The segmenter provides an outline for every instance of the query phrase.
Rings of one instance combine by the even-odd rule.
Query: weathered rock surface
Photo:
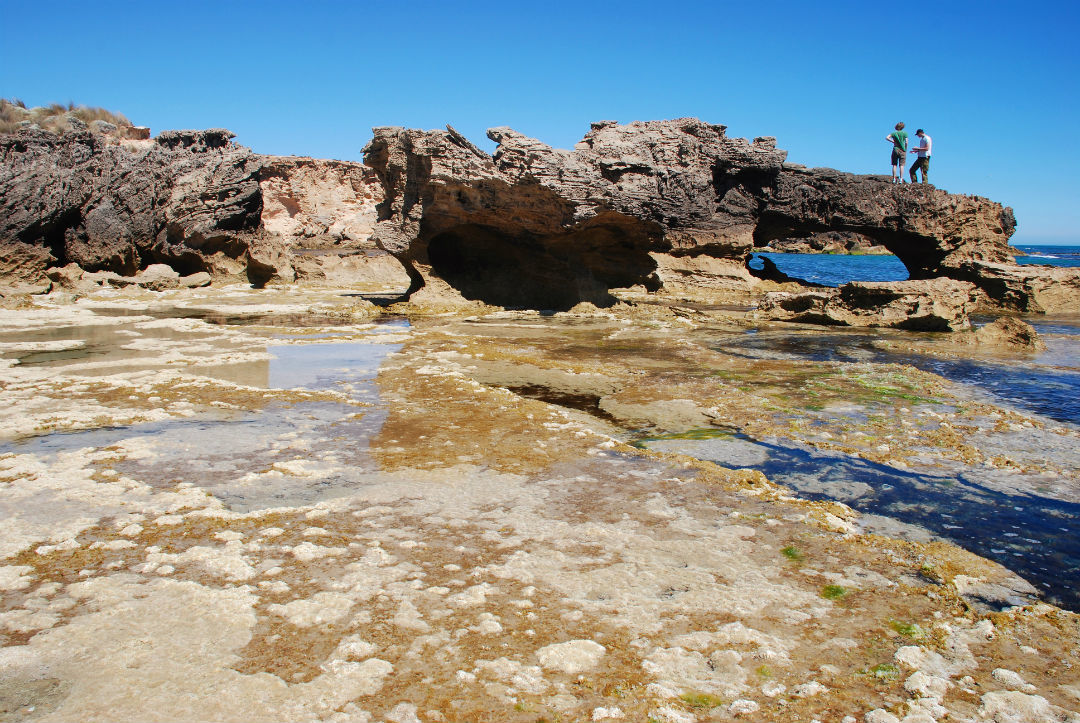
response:
[[[777,239],[757,250],[784,253],[817,253],[882,255],[890,253],[886,248],[878,244],[872,239],[862,234],[851,232],[828,231],[814,233],[804,238]]]
[[[996,307],[1028,313],[1080,313],[1080,268],[1043,265],[1022,265],[988,262],[973,259],[956,267],[952,272],[953,277],[970,280],[980,286]]]
[[[299,157],[266,156],[260,175],[260,186],[263,196],[262,224],[267,234],[280,238],[295,280],[309,284],[362,285],[393,287],[403,290],[409,286],[409,278],[403,266],[389,253],[377,247],[371,238],[377,219],[377,204],[383,200],[383,188],[372,170],[360,163]]]
[[[752,226],[745,224],[738,191],[719,203],[713,177],[768,175],[778,173],[785,155],[770,138],[753,142],[725,137],[723,127],[684,119],[619,126],[612,122],[597,123],[572,152],[556,149],[503,127],[488,132],[499,145],[494,157],[482,152],[454,131],[421,131],[379,127],[365,151],[365,161],[379,176],[385,191],[374,239],[411,266],[416,288],[426,274],[441,276],[469,297],[501,305],[566,309],[581,301],[611,303],[608,289],[640,284],[653,291],[661,286],[655,253],[691,258],[701,254],[730,258],[742,267],[740,256],[753,247]],[[674,270],[681,264],[669,261],[667,266]]]
[[[229,142],[234,134],[221,129],[202,131],[166,131],[152,141],[113,142],[89,130],[56,135],[36,129],[0,135],[0,247],[5,258],[19,258],[22,280],[42,279],[48,266],[76,263],[86,271],[108,271],[130,275],[153,263],[166,263],[182,274],[213,270],[215,255],[237,260],[247,249],[243,234],[259,228],[262,200],[257,177],[262,162],[252,151]]]
[[[378,127],[361,163],[257,155],[232,143],[229,131],[166,131],[152,141],[123,140],[110,133],[77,128],[59,136],[32,128],[0,136],[0,274],[8,284],[27,289],[47,289],[46,269],[75,263],[86,272],[108,271],[127,278],[153,264],[167,264],[180,276],[197,273],[255,283],[363,284],[414,291],[439,279],[467,300],[502,306],[564,310],[586,301],[605,307],[615,302],[611,289],[635,289],[717,301],[723,293],[759,295],[785,280],[774,270],[750,271],[749,254],[770,244],[883,248],[899,256],[913,279],[950,278],[975,285],[980,307],[1039,312],[1080,310],[1080,270],[1016,265],[1008,240],[1015,227],[1012,210],[980,197],[955,195],[922,184],[896,186],[883,176],[862,176],[789,164],[773,138],[728,139],[724,127],[686,118],[669,121],[595,123],[573,150],[556,149],[505,127],[488,131],[498,147],[492,156],[452,129],[437,132]]]
[[[382,187],[372,170],[360,163],[299,157],[264,156],[259,181],[263,198],[262,223],[267,231],[290,239],[306,248],[342,247],[369,250],[377,248],[369,240],[376,221],[376,206],[382,199]]]
[[[1013,265],[1007,241],[1016,226],[1011,209],[979,197],[954,195],[924,185],[894,185],[882,176],[862,176],[784,163],[786,155],[771,138],[731,139],[723,127],[691,119],[629,123],[597,122],[573,151],[559,150],[503,127],[490,130],[489,137],[500,144],[491,157],[455,132],[377,128],[364,156],[383,184],[385,193],[373,239],[411,267],[415,289],[432,275],[443,277],[467,296],[502,305],[567,308],[580,301],[609,302],[608,289],[641,285],[650,290],[681,284],[754,283],[744,267],[752,250],[778,240],[835,233],[869,239],[899,256],[915,280],[947,276],[975,283],[989,304],[1000,302],[1001,284],[983,284],[971,264]],[[704,257],[729,267],[702,275]]]
[[[996,346],[1029,351],[1041,351],[1047,349],[1045,344],[1031,325],[1021,320],[1009,317],[1002,317],[980,327],[974,332],[978,344],[988,346]]]
[[[978,299],[977,288],[972,284],[945,278],[928,280],[913,280],[901,282],[852,282],[835,289],[826,289],[805,293],[774,292],[767,295],[755,314],[758,318],[816,324],[865,327],[885,327],[924,331],[956,331],[970,328],[969,314],[975,307]]]
[[[182,277],[170,266],[163,264],[152,264],[134,276],[125,276],[109,271],[87,272],[77,264],[71,263],[63,267],[52,267],[47,272],[47,286],[43,291],[48,291],[54,288],[79,294],[89,293],[105,287],[140,287],[144,289],[155,291],[183,288],[196,288],[208,286],[213,280],[208,272],[198,272]]]

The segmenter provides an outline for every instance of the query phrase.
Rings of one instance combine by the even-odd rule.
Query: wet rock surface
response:
[[[1007,317],[1002,317],[977,329],[975,335],[977,342],[984,345],[1024,350],[1030,352],[1044,351],[1047,347],[1036,331],[1030,324],[1018,319]]]
[[[824,720],[1076,720],[1080,625],[1074,613],[1028,600],[1011,608],[1019,583],[1010,570],[937,539],[911,542],[860,531],[860,516],[838,502],[803,500],[752,468],[748,450],[719,463],[678,451],[626,445],[642,432],[673,444],[738,432],[756,439],[778,437],[885,464],[980,470],[987,460],[1024,467],[1012,484],[1029,484],[1054,470],[1063,495],[1074,495],[1078,459],[1039,460],[1033,451],[1055,439],[1076,447],[1076,429],[971,398],[942,378],[900,365],[755,358],[722,349],[747,335],[739,317],[624,305],[547,316],[478,309],[475,314],[373,323],[371,306],[330,291],[218,288],[150,292],[132,287],[39,298],[0,325],[0,376],[6,403],[0,415],[0,500],[7,522],[0,533],[0,716],[8,720],[444,720]]]
[[[920,331],[954,331],[970,329],[969,314],[976,308],[978,297],[976,285],[944,278],[931,280],[896,282],[851,282],[834,289],[821,289],[811,292],[770,292],[753,315],[758,318],[838,326],[897,328]]]

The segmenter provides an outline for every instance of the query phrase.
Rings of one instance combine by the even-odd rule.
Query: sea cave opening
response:
[[[617,224],[596,223],[578,227],[560,235],[539,237],[526,234],[514,234],[479,224],[463,224],[439,233],[428,241],[427,252],[433,271],[467,298],[509,308],[564,311],[582,302],[590,302],[602,308],[617,303],[609,289],[641,285],[652,290],[659,289],[655,261],[647,254],[643,233]]]
[[[856,231],[814,230],[763,224],[754,233],[754,248],[747,265],[752,274],[760,277],[779,281],[794,280],[815,286],[836,287],[852,281],[900,281],[923,276],[912,272],[913,265],[917,272],[925,265],[924,254],[911,240],[898,234],[873,234]]]

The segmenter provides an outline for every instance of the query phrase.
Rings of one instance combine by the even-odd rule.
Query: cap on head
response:
[[[924,132],[924,130],[920,128],[916,131],[916,135],[922,135]]]
[[[898,122],[895,126],[895,130],[902,130],[905,126],[904,122],[900,121],[902,122]]]

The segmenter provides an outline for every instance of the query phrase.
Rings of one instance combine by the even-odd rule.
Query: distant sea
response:
[[[1039,264],[1076,267],[1080,265],[1080,246],[1020,245],[1015,247],[1027,255],[1017,257],[1017,262],[1021,264]]]
[[[855,280],[862,281],[896,281],[908,279],[907,268],[894,255],[856,255],[769,253],[756,253],[751,263],[752,268],[761,268],[763,263],[755,257],[767,257],[775,263],[779,270],[793,277],[832,287]],[[1080,246],[1023,245],[1014,247],[1027,254],[1016,258],[1019,264],[1039,264],[1080,267]]]

